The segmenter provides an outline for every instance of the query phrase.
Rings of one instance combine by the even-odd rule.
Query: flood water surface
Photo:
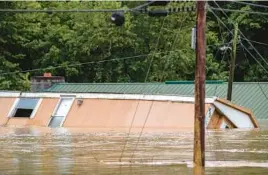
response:
[[[193,152],[193,133],[185,131],[181,132],[143,133],[139,140],[140,133],[131,133],[128,138],[128,133],[108,132],[95,132],[78,129],[71,129],[61,128],[57,129],[43,128],[10,128],[2,127],[0,130],[0,174],[87,174],[189,174],[193,174],[193,166],[192,162]],[[254,175],[259,174],[268,174],[268,130],[255,130],[251,131],[235,130],[227,130],[225,131],[206,131],[206,165],[205,174],[242,174],[250,174]]]

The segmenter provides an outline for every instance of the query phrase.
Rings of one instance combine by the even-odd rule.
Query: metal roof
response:
[[[167,95],[190,96],[194,96],[194,83],[131,83],[60,83],[56,84],[45,92],[57,92],[80,93],[107,93],[130,94],[149,94],[151,95],[156,94]],[[264,82],[260,83],[256,82],[235,82],[233,85],[233,94],[232,101],[236,104],[247,108],[252,110],[257,119],[268,119],[268,82]],[[228,83],[207,83],[206,86],[206,96],[209,97],[216,96],[222,98],[226,98],[227,92]]]

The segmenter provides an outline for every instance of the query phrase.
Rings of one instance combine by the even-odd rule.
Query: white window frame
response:
[[[17,104],[18,104],[20,99],[22,98],[26,98],[24,97],[19,97],[18,99],[17,97],[13,104],[9,112],[7,117],[10,118],[15,118],[13,117],[16,111]],[[33,119],[35,116],[42,102],[43,98],[39,98],[39,99],[29,118],[29,119]],[[21,117],[16,117],[19,118]],[[25,118],[27,117],[22,117]]]
[[[58,117],[55,115],[57,111],[60,106],[62,99],[70,99],[72,100],[71,103],[70,107],[66,113],[66,114],[63,118],[62,123],[61,121],[60,127],[62,127],[62,125],[63,125],[65,121],[67,116],[68,116],[69,112],[73,105],[74,101],[76,97],[70,96],[61,96],[59,99],[57,104],[51,116],[47,125],[48,128],[49,126],[49,125],[53,117]]]

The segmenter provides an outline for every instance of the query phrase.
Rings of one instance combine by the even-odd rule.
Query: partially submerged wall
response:
[[[38,109],[33,117],[33,118],[12,117],[7,120],[9,121],[5,124],[8,126],[42,126],[46,127],[47,126],[51,116],[57,103],[59,99],[57,98],[43,98],[39,107],[38,108]],[[7,114],[6,117],[4,118],[7,118]]]
[[[2,126],[39,126],[46,127],[49,123],[49,127],[74,127],[89,128],[94,130],[101,129],[110,129],[118,131],[128,131],[130,127],[132,131],[140,131],[143,127],[147,130],[159,130],[163,129],[168,130],[194,129],[194,97],[186,97],[155,95],[112,94],[81,94],[27,93],[0,93],[0,121]],[[232,104],[227,101],[211,98],[206,98],[206,125],[208,128],[215,129],[224,127],[222,121],[229,123],[229,128],[246,128],[243,124],[247,118],[247,125],[258,127],[258,126],[251,111]],[[235,123],[237,117],[241,118],[243,122]],[[27,116],[22,117],[22,112],[26,112]],[[31,113],[27,112],[31,109]]]
[[[52,116],[54,110],[56,106],[59,99],[60,98],[43,98],[41,105],[40,105],[38,110],[34,118],[33,118],[32,122],[29,122],[30,125],[47,126],[51,116]]]
[[[146,129],[186,129],[192,129],[194,122],[194,103],[186,103],[155,101],[122,100],[94,99],[84,99],[82,105],[77,105],[77,101],[76,99],[69,112],[63,125],[65,127],[79,127],[102,128],[108,128],[117,129],[115,128],[128,129],[132,125],[133,129],[137,128],[141,128],[145,125]],[[205,107],[208,108],[208,105]]]
[[[151,130],[158,129],[192,129],[194,121],[194,104],[189,101],[184,102],[180,102],[164,100],[161,101],[162,97],[158,100],[155,101],[151,100],[121,99],[89,98],[82,98],[83,102],[80,106],[78,103],[79,98],[75,98],[70,110],[67,115],[62,125],[64,127],[76,127],[102,129],[117,129],[128,130],[132,126],[133,130],[143,128]],[[2,125],[9,126],[39,126],[46,127],[55,111],[61,97],[52,96],[54,97],[40,96],[40,102],[34,115],[29,118],[21,117],[13,117],[9,114],[13,111],[19,98],[32,98],[37,96],[31,96],[27,94],[23,96],[10,97],[0,97],[0,106],[2,110],[0,112]],[[209,107],[208,103],[205,110]]]
[[[7,123],[8,117],[7,119],[10,110],[16,98],[10,97],[6,97],[4,98],[0,98],[0,126],[2,126],[6,124]]]

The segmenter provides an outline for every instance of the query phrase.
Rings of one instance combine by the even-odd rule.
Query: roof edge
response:
[[[256,118],[251,110],[247,108],[237,105],[227,100],[220,98],[218,98],[214,100],[224,104],[237,110],[244,113],[248,114],[248,115],[254,126],[254,127],[259,128],[259,125],[256,119]]]
[[[164,95],[154,95],[134,94],[113,94],[93,93],[43,93],[19,93],[13,92],[15,93],[7,92],[0,92],[0,98],[7,98],[11,97],[22,98],[54,98],[67,97],[71,97],[85,99],[89,98],[90,99],[104,99],[125,100],[137,100],[158,101],[170,101],[175,102],[190,103],[194,103],[194,100],[195,101],[193,96],[184,96]],[[215,97],[211,98],[207,97],[205,101],[208,105],[214,102],[216,98]]]

